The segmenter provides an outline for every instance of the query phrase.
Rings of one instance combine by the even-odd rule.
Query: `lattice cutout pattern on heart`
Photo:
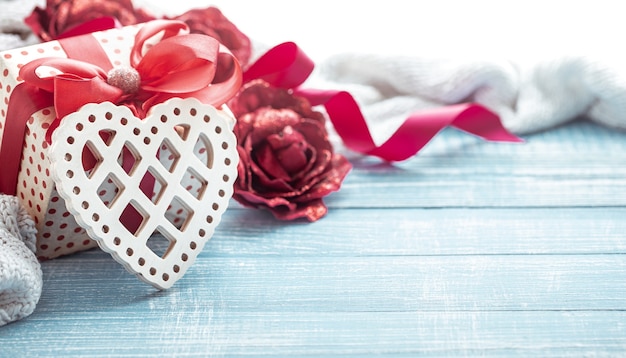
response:
[[[59,192],[77,221],[100,246],[131,272],[160,289],[168,288],[186,272],[218,225],[232,195],[238,160],[235,137],[230,128],[233,120],[224,113],[193,99],[173,99],[154,107],[144,121],[134,117],[128,108],[107,103],[86,105],[77,112],[66,117],[54,134],[51,149],[52,174]],[[98,195],[106,190],[107,196]]]

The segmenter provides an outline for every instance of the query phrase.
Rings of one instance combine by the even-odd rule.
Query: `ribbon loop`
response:
[[[64,58],[42,58],[27,63],[21,68],[19,73],[26,83],[52,93],[54,97],[54,104],[58,119],[62,118],[88,103],[109,101],[116,102],[121,98],[123,93],[119,88],[109,85],[106,80],[107,76],[106,72],[97,66],[81,61]],[[46,77],[39,77],[38,69],[49,68],[60,72],[60,74]]]
[[[184,22],[172,20],[154,20],[144,24],[135,36],[135,43],[131,52],[130,61],[131,67],[137,67],[143,56],[144,45],[146,41],[163,31],[162,40],[181,34],[189,34],[189,28]]]
[[[220,44],[215,38],[197,34],[190,34],[163,40],[150,49],[135,67],[142,77],[142,88],[149,91],[172,93],[183,93],[197,91],[208,86],[215,76]]]
[[[274,47],[268,51],[262,56],[246,70],[243,76],[244,84],[255,79],[262,79],[276,87],[283,88],[294,88],[300,86],[307,79],[314,69],[314,63],[294,42],[285,42]]]
[[[34,60],[26,64],[20,68],[19,75],[25,82],[49,92],[54,92],[54,81],[57,76],[54,75],[41,77],[37,71],[46,67],[57,71],[63,74],[70,74],[76,77],[85,78],[92,78],[97,77],[106,78],[106,73],[100,67],[84,62],[71,59],[51,57],[47,57]]]

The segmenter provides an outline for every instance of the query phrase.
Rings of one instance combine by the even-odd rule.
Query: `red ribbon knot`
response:
[[[136,93],[140,89],[141,79],[140,75],[134,68],[125,66],[121,66],[111,69],[107,74],[107,84],[120,88],[124,94],[132,94]]]

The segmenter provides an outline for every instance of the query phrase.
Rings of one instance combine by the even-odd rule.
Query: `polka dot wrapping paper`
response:
[[[48,107],[31,114],[27,120],[20,165],[17,180],[16,195],[33,218],[37,228],[37,256],[41,259],[50,259],[92,248],[99,244],[88,235],[89,228],[71,212],[72,204],[68,205],[55,185],[52,163],[60,158],[50,158],[51,148],[47,131],[57,116],[53,107]],[[0,91],[2,99],[0,105],[0,144],[9,133],[5,133],[7,114],[12,91],[24,80],[19,77],[20,68],[33,60],[45,57],[69,58],[57,40],[36,45],[7,51],[0,53]],[[113,66],[127,66],[137,31],[142,25],[136,25],[91,34],[106,54]],[[165,208],[164,223],[179,228],[188,222],[191,215],[189,205],[183,200],[170,200]],[[118,197],[125,184],[123,180],[108,177],[92,188],[102,204],[107,207]],[[199,171],[192,168],[181,174],[180,189],[198,199],[207,191],[207,181],[197,175]],[[171,168],[181,159],[179,150],[171,145],[172,141],[161,141],[159,146],[158,155],[161,166]],[[205,139],[193,139],[192,149],[199,162],[211,163],[216,153],[209,142]],[[169,183],[153,171],[156,178],[150,200],[155,201]],[[217,111],[217,116],[228,121],[225,130],[231,133],[234,120],[228,109]],[[133,161],[140,159],[141,153],[122,151],[111,154],[122,165],[125,156],[133,155]],[[227,191],[231,195],[232,183],[236,177],[236,157],[231,163],[235,171],[228,180],[231,186]],[[212,227],[217,224],[219,217],[209,215],[206,219],[215,217],[216,222],[207,224]],[[192,243],[193,249],[201,249],[200,241]],[[147,140],[143,138],[129,138],[127,142]],[[179,273],[176,264],[170,275]],[[200,111],[200,107],[193,107],[192,113]],[[236,143],[232,142],[230,150],[235,150]],[[205,229],[198,229],[201,234],[207,234]],[[113,245],[119,245],[119,241],[112,240]],[[224,190],[220,190],[220,196],[224,197]],[[226,203],[231,196],[226,195]],[[137,229],[126,228],[131,232]],[[105,143],[108,138],[101,137]],[[162,288],[168,285],[156,285]]]

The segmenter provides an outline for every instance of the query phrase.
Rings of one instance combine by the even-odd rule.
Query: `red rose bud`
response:
[[[228,103],[238,120],[234,129],[239,141],[238,150],[240,157],[239,168],[239,177],[235,184],[234,198],[244,206],[268,209],[275,217],[285,220],[305,218],[311,221],[316,221],[327,213],[327,208],[321,199],[339,188],[343,180],[351,168],[350,163],[343,156],[334,153],[325,126],[325,118],[320,112],[314,111],[305,99],[294,96],[286,90],[274,88],[262,81],[256,81],[249,84]]]
[[[296,131],[290,126],[286,126],[280,133],[271,135],[267,138],[267,142],[281,166],[288,175],[292,175],[302,171],[310,160],[315,154],[315,149],[310,146],[302,134]]]

